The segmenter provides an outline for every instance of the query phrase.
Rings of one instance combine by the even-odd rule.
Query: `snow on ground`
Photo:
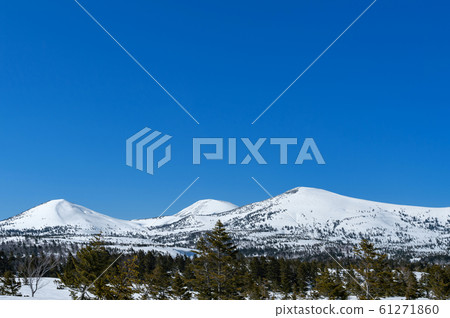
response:
[[[69,300],[71,299],[69,290],[65,289],[57,289],[57,283],[60,280],[56,278],[42,278],[41,286],[43,287],[36,292],[34,297],[31,297],[31,292],[29,286],[22,285],[20,292],[23,296],[10,296],[0,295],[0,300]]]
[[[0,300],[71,300],[70,292],[67,288],[61,289],[56,288],[60,282],[58,278],[42,278],[42,288],[35,293],[35,297],[31,297],[31,294],[29,286],[22,286],[20,292],[23,296],[10,296],[0,295]],[[270,292],[271,298],[280,300],[284,298],[283,293],[275,292]],[[382,298],[385,300],[404,300],[405,297],[397,297],[392,297]],[[356,301],[357,297],[352,295],[347,299]],[[415,272],[416,276],[421,276],[422,272]],[[427,300],[427,298],[420,298],[417,300]],[[140,299],[139,295],[136,295],[136,299]]]

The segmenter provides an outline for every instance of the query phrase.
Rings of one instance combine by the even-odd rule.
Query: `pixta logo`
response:
[[[257,164],[264,165],[268,163],[260,152],[264,144],[270,144],[269,151],[278,151],[279,155],[279,164],[286,165],[290,162],[288,148],[297,148],[295,152],[296,154],[295,165],[300,165],[307,161],[314,161],[320,165],[324,165],[325,161],[320,151],[313,138],[305,138],[299,142],[299,138],[258,138],[255,143],[248,138],[192,138],[192,145],[193,152],[192,157],[192,165],[200,165],[202,160],[222,160],[231,165],[241,164],[246,165],[253,161]],[[164,157],[156,161],[155,156],[156,149],[168,142],[172,137],[168,135],[163,135],[158,131],[153,131],[149,128],[146,127],[126,140],[126,164],[139,170],[144,171],[144,167],[147,173],[153,175],[155,171],[155,167],[160,168],[171,160],[171,144],[166,145]],[[245,153],[238,155],[238,149],[244,149]],[[239,142],[241,147],[237,147]]]
[[[136,169],[143,171],[144,169],[144,159],[146,156],[146,173],[153,175],[155,162],[154,154],[155,150],[172,138],[172,136],[166,135],[161,136],[161,132],[157,131],[151,132],[151,129],[146,127],[126,140],[126,164],[131,167],[135,164]],[[169,143],[165,149],[165,156],[157,161],[157,167],[159,168],[171,160],[171,146]],[[135,157],[134,159],[133,153],[135,153]],[[146,150],[146,153],[143,151]]]
[[[227,140],[228,146],[228,164],[232,165],[237,164],[237,138],[193,138],[193,164],[197,165],[201,163],[202,154],[206,160],[224,160],[224,140]],[[305,138],[298,153],[294,164],[299,165],[303,164],[307,160],[315,160],[317,164],[323,165],[325,162],[313,138]],[[248,138],[239,138],[246,150],[246,155],[240,163],[242,165],[247,165],[254,159],[257,164],[264,165],[268,163],[259,151],[268,138],[260,138],[254,143]],[[270,138],[269,144],[279,149],[279,164],[284,165],[288,164],[288,145],[298,145],[298,138]],[[215,147],[215,152],[202,152],[202,146],[211,145]]]

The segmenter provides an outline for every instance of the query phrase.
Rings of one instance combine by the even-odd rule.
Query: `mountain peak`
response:
[[[204,199],[195,202],[186,208],[174,215],[178,216],[199,215],[209,215],[229,211],[239,207],[229,202],[211,199]]]
[[[229,202],[210,199],[199,200],[174,215],[141,220],[127,221],[110,217],[62,199],[51,200],[16,216],[0,222],[0,238],[17,239],[18,235],[27,236],[39,236],[51,240],[86,241],[90,235],[101,232],[108,236],[110,242],[124,246],[134,240],[148,247],[157,244],[167,244],[172,247],[191,249],[192,236],[212,229],[219,218],[233,234],[240,247],[254,249],[256,245],[262,249],[266,247],[275,251],[282,246],[298,252],[319,241],[342,242],[346,244],[355,244],[362,238],[370,237],[385,247],[408,250],[418,248],[431,251],[448,249],[449,243],[450,208],[433,208],[398,205],[358,199],[315,188],[305,187],[297,187],[275,197],[247,205],[240,208]]]
[[[18,230],[25,229],[43,231],[50,228],[54,228],[65,229],[69,232],[74,232],[82,235],[89,234],[95,234],[101,232],[106,233],[142,232],[142,229],[136,227],[128,221],[117,219],[94,211],[80,205],[74,204],[64,199],[55,199],[44,203],[6,220],[0,222],[0,229],[5,230],[14,229]]]
[[[72,203],[64,199],[55,199],[48,201],[42,204],[56,204],[65,203],[72,204]]]
[[[282,193],[284,194],[293,193],[312,194],[316,193],[327,194],[325,193],[332,194],[337,195],[337,194],[323,189],[311,187],[300,186],[287,191],[288,192]]]

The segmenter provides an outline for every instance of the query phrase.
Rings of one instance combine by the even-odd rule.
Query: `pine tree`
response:
[[[137,260],[137,256],[133,256],[126,259],[113,268],[109,269],[107,273],[105,274],[107,282],[107,286],[104,298],[111,300],[130,300],[134,299],[134,294],[139,292],[139,285]]]
[[[107,280],[104,272],[112,262],[110,254],[105,248],[101,235],[100,233],[92,239],[87,246],[78,251],[75,258],[72,258],[72,264],[67,264],[64,272],[61,276],[62,283],[71,290],[72,299],[90,299],[93,297],[99,299],[105,299],[106,295],[108,291]]]
[[[6,271],[3,276],[0,280],[0,295],[19,296],[20,296],[19,291],[21,287],[21,285],[20,280],[16,280],[16,279],[12,272],[8,271]]]
[[[444,266],[434,265],[427,270],[427,274],[424,277],[424,284],[429,291],[429,296],[434,299],[444,300],[446,299],[450,299],[450,266],[448,265]]]
[[[269,292],[267,288],[267,282],[262,279],[258,281],[251,281],[251,285],[247,287],[248,293],[248,298],[252,300],[262,300],[269,299]]]
[[[170,299],[172,295],[171,294],[170,286],[171,280],[170,274],[165,270],[161,264],[157,264],[155,268],[150,275],[145,278],[144,283],[145,288],[143,298],[146,299],[154,299],[163,300]]]
[[[419,298],[421,296],[420,293],[419,285],[417,280],[416,277],[412,271],[408,271],[406,283],[406,288],[405,295],[406,299],[410,300]]]
[[[410,271],[407,269],[396,269],[394,270],[393,271],[393,280],[391,286],[392,284],[391,290],[392,288],[391,295],[394,296],[403,296],[406,294],[407,286],[407,281]]]
[[[198,293],[198,299],[242,299],[244,296],[244,288],[246,284],[244,271],[242,265],[238,259],[238,252],[236,247],[233,243],[230,236],[226,231],[224,226],[219,220],[212,231],[198,240],[194,253],[198,256],[193,261],[192,269],[195,277],[192,282],[193,287]]]
[[[176,299],[187,300],[191,299],[191,294],[186,286],[186,285],[185,281],[181,275],[177,272],[173,280],[172,285],[172,293],[173,295]]]
[[[265,262],[264,258],[256,257],[252,257],[250,260],[249,264],[249,268],[250,274],[252,280],[257,281],[261,280],[266,277]]]
[[[247,284],[246,288],[248,297],[250,299],[256,300],[269,299],[269,294],[267,289],[266,268],[266,264],[265,257],[252,257],[249,262],[248,267],[249,271],[246,278]]]
[[[279,289],[281,282],[281,274],[280,263],[278,259],[274,257],[270,257],[269,259],[268,257],[267,272],[267,277],[269,281],[270,285],[273,290]]]
[[[360,299],[381,298],[379,297],[389,296],[393,279],[393,275],[386,263],[387,254],[378,253],[373,244],[365,239],[361,241],[360,246],[355,248],[355,253],[359,258],[359,263],[352,268],[363,278],[363,285],[366,287],[361,289],[359,296]]]
[[[187,265],[183,273],[183,279],[185,284],[187,288],[191,291],[193,290],[193,282],[195,282],[195,274],[193,270],[193,264],[191,261],[191,263]],[[194,255],[194,259],[196,258]]]
[[[287,260],[280,259],[280,285],[281,291],[285,294],[283,295],[287,298],[289,293],[293,292],[296,287],[296,276],[290,265],[290,262],[286,261]]]
[[[11,260],[6,254],[3,250],[0,250],[0,275],[3,275],[6,271],[11,270],[12,270],[11,265]]]
[[[322,296],[329,299],[334,300],[338,299],[340,300],[344,300],[348,298],[348,294],[344,287],[342,280],[340,278],[339,272],[335,269],[331,269],[325,267],[325,268],[321,270],[316,280],[315,290],[319,296]],[[330,273],[330,270],[334,270],[334,273]]]
[[[139,264],[138,269],[139,275],[139,279],[143,280],[147,274],[151,273],[154,269],[156,265],[156,258],[154,254],[150,251],[146,253],[144,251],[140,250],[137,254],[137,263]]]
[[[76,281],[76,277],[75,260],[74,256],[69,251],[69,254],[65,263],[62,268],[62,273],[58,274],[58,276],[63,285],[70,286],[74,285]]]
[[[296,279],[297,291],[302,298],[306,297],[307,291],[315,284],[318,271],[318,267],[316,262],[301,262],[297,267],[296,275]]]
[[[345,287],[349,294],[358,296],[365,292],[365,287],[361,281],[358,277],[358,273],[351,268],[345,271],[345,275],[343,277],[345,283]]]

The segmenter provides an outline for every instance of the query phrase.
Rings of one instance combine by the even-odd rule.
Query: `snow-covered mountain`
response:
[[[107,235],[111,235],[126,236],[139,234],[147,230],[131,222],[110,217],[106,215],[98,213],[82,206],[74,204],[62,199],[47,202],[24,212],[18,215],[0,222],[0,232],[15,231],[25,233],[32,233],[44,235],[51,235],[57,233],[77,235],[92,235],[101,232]]]
[[[230,202],[208,199],[206,200],[200,200],[191,205],[184,209],[174,215],[146,219],[134,220],[135,223],[142,225],[146,227],[152,227],[165,225],[174,223],[190,216],[209,216],[215,214],[232,210],[238,207],[238,206],[231,203]]]
[[[150,227],[154,241],[166,246],[189,246],[198,235],[211,228],[219,218],[233,234],[240,247],[256,253],[269,249],[273,252],[280,251],[284,252],[305,250],[323,244],[344,246],[358,243],[363,238],[367,238],[381,246],[391,250],[444,251],[449,248],[450,228],[450,208],[432,208],[396,205],[357,199],[344,196],[318,189],[301,187],[289,191],[273,198],[227,211],[208,215],[188,215],[174,222]]]
[[[294,254],[316,249],[323,244],[342,248],[357,243],[363,238],[368,238],[382,247],[392,250],[409,250],[417,252],[446,252],[450,245],[450,208],[430,208],[389,204],[351,198],[319,189],[301,187],[286,192],[273,198],[240,207],[228,202],[212,200],[201,200],[173,215],[155,218],[127,221],[109,217],[63,200],[53,200],[8,219],[0,222],[0,240],[15,240],[31,235],[61,242],[84,242],[93,234],[101,231],[109,242],[119,247],[133,246],[141,248],[177,251],[186,251],[193,247],[198,236],[212,228],[219,218],[232,234],[240,248],[251,253],[261,254],[269,251],[273,253],[280,252]]]

